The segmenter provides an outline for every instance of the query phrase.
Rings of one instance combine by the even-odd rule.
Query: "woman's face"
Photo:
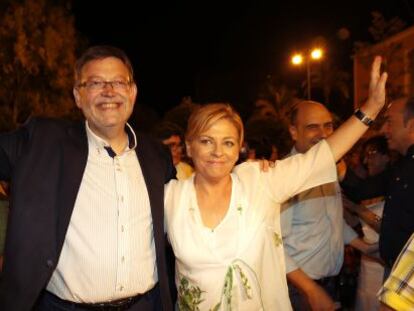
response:
[[[216,181],[228,177],[238,159],[240,147],[239,142],[239,134],[232,122],[226,119],[222,119],[212,124],[210,128],[196,136],[192,141],[186,143],[187,145],[187,153],[192,158],[197,176],[207,180],[212,180]]]

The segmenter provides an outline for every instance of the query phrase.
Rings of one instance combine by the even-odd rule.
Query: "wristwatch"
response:
[[[367,126],[369,126],[373,124],[374,122],[374,120],[370,118],[363,112],[359,109],[358,109],[354,112],[354,116],[360,120],[361,122]]]

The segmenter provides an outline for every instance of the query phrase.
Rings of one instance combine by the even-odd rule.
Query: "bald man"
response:
[[[352,244],[364,251],[368,250],[352,229],[344,222],[340,186],[335,182],[316,187],[296,195],[283,206],[281,217],[283,239],[285,244],[286,266],[290,297],[294,310],[332,310],[336,309],[335,300],[335,278],[338,274],[342,266],[344,254],[344,244]],[[322,104],[311,101],[302,101],[291,111],[289,129],[291,136],[295,143],[290,155],[298,153],[304,153],[321,140],[327,138],[333,131],[333,120],[331,114]]]

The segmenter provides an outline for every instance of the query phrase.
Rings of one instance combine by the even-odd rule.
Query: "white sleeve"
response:
[[[269,172],[264,175],[267,180],[268,188],[270,191],[270,195],[275,201],[280,203],[285,201],[294,195],[311,188],[327,183],[332,182],[337,180],[337,174],[336,165],[332,153],[328,144],[324,139],[303,154],[298,154],[277,162],[275,167],[270,169]]]
[[[284,240],[291,234],[292,228],[292,220],[294,211],[294,207],[285,203],[285,204],[282,205],[281,210],[280,223],[281,221],[281,231],[283,240]],[[293,259],[288,253],[286,249],[284,251],[286,267],[286,273],[289,273],[299,268],[297,264]],[[286,243],[285,246],[286,248]]]

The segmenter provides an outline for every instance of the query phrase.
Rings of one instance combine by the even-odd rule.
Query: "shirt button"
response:
[[[391,194],[390,196],[389,194],[388,199],[391,200],[392,198]]]
[[[404,184],[403,188],[404,186],[404,189],[408,188],[408,184]]]
[[[398,181],[400,180],[400,177],[396,177],[395,180]]]

